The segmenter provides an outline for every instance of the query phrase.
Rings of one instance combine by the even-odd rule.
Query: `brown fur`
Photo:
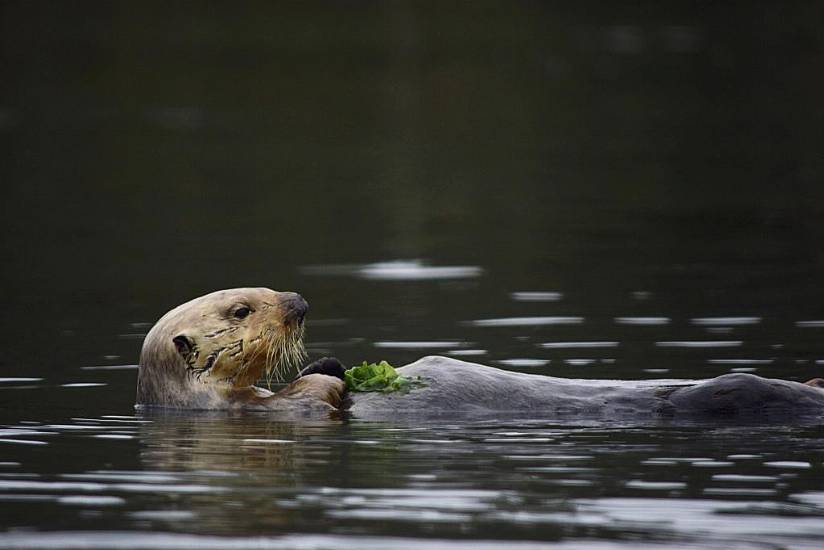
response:
[[[190,301],[171,310],[158,321],[146,336],[141,353],[137,389],[137,405],[195,409],[209,409],[336,410],[340,405],[343,383],[338,379],[320,374],[303,377],[276,394],[253,385],[263,377],[281,377],[284,369],[297,365],[305,356],[302,346],[304,301],[297,294],[261,288],[241,288],[215,292]],[[237,315],[243,307],[249,310],[245,316]]]

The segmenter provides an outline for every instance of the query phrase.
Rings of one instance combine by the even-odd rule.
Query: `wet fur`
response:
[[[578,380],[512,372],[444,357],[429,356],[397,369],[399,374],[412,378],[420,377],[426,384],[407,393],[353,393],[348,396],[350,413],[360,418],[419,417],[453,415],[457,412],[478,416],[511,412],[526,413],[538,417],[608,418],[715,417],[756,417],[773,416],[777,418],[820,417],[824,412],[824,392],[816,382],[804,384],[797,382],[766,378],[744,373],[729,374],[706,380]]]
[[[306,356],[303,344],[304,327],[301,314],[299,322],[290,318],[290,307],[303,300],[297,294],[278,292],[263,288],[242,288],[215,292],[193,300],[175,308],[162,317],[147,334],[141,353],[137,389],[136,405],[194,409],[266,408],[282,410],[286,408],[319,408],[336,409],[339,405],[344,383],[331,377],[318,375],[292,384],[280,392],[274,393],[253,385],[264,377],[268,383],[284,379],[288,371],[302,363]],[[236,318],[233,313],[239,308],[248,308],[251,312],[244,318]]]

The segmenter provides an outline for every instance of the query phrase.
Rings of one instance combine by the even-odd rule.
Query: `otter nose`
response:
[[[288,323],[292,323],[301,324],[303,321],[308,310],[309,306],[305,299],[297,293],[289,292],[283,292],[281,295],[281,303],[284,313],[284,320]]]

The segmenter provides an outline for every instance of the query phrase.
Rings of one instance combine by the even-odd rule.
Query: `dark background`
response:
[[[768,374],[802,378],[822,371],[821,329],[798,329],[796,321],[824,319],[822,151],[824,60],[819,2],[582,2],[344,2],[322,3],[0,2],[0,136],[2,297],[0,374],[74,378],[80,365],[136,362],[145,326],[177,303],[217,288],[257,285],[300,291],[312,305],[308,340],[350,362],[385,357],[399,364],[433,350],[374,350],[372,341],[459,339],[489,352],[478,361],[539,356],[553,359],[548,374],[637,378],[645,367],[670,367],[670,375],[694,377],[724,373],[707,367],[708,352],[659,350],[653,341],[715,338],[689,323],[694,316],[753,315],[763,322],[718,337],[745,342],[724,356],[778,359]],[[375,281],[306,270],[306,266],[365,263],[419,258],[435,266],[465,265],[481,267],[481,277],[454,281]],[[578,372],[535,343],[559,340],[619,340],[617,363]],[[587,321],[574,328],[493,329],[468,327],[466,320],[517,315],[582,315]],[[616,327],[612,317],[635,314],[670,316],[672,324],[650,329]],[[526,290],[562,291],[563,300],[549,304],[514,303],[509,293]]]

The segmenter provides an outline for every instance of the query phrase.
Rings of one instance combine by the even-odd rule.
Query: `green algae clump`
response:
[[[419,377],[412,379],[401,376],[386,360],[379,363],[368,363],[364,361],[362,365],[353,367],[343,372],[347,391],[368,392],[406,392],[415,387],[423,384]]]

